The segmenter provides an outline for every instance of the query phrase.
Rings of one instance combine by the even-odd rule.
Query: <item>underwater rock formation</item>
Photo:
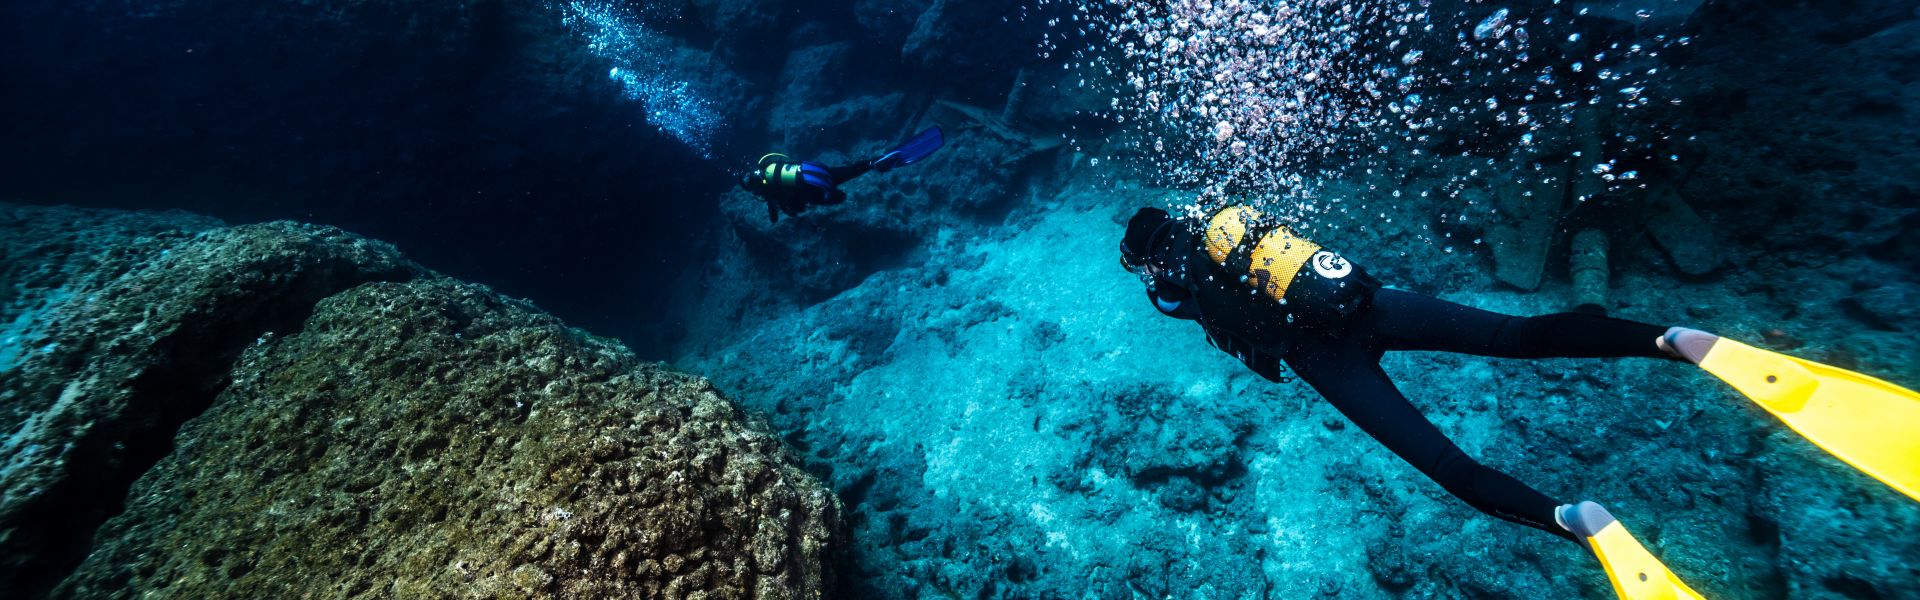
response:
[[[1786,2],[1706,3],[1699,14],[1699,41],[1676,60],[1690,76],[1674,78],[1690,102],[1678,108],[1691,135],[1682,150],[1702,160],[1684,181],[1683,194],[1722,231],[1758,254],[1788,247],[1839,254],[1865,253],[1920,273],[1920,254],[1912,241],[1920,212],[1920,138],[1920,69],[1920,2],[1897,0],[1852,2],[1843,6]]]
[[[29,580],[85,554],[88,533],[115,510],[128,484],[169,447],[172,429],[207,407],[229,378],[225,365],[264,332],[295,330],[315,301],[367,281],[407,279],[419,272],[389,246],[351,236],[336,229],[282,223],[209,229],[206,221],[167,216],[136,226],[113,226],[137,219],[88,211],[9,207],[8,237],[25,251],[9,255],[15,297],[26,300],[7,320],[28,323],[7,344],[23,350],[0,386],[0,429],[8,432],[0,509],[0,552],[7,556],[0,580]]]
[[[7,562],[0,574],[6,589],[68,597],[129,597],[147,593],[200,598],[331,596],[536,597],[626,594],[739,598],[817,597],[829,578],[824,565],[839,503],[785,454],[782,444],[697,377],[639,361],[621,345],[573,329],[524,302],[438,276],[407,261],[389,246],[329,228],[287,223],[224,227],[203,218],[4,206],[8,343],[27,352],[6,364],[0,394],[6,438],[0,530]]]

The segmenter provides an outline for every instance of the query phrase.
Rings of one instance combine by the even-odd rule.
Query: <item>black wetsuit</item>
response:
[[[1149,292],[1157,308],[1169,316],[1197,320],[1206,331],[1210,342],[1268,379],[1282,381],[1282,361],[1355,424],[1452,494],[1485,513],[1574,540],[1573,535],[1555,524],[1552,510],[1563,503],[1469,457],[1407,400],[1378,363],[1386,351],[1444,351],[1505,358],[1597,357],[1643,357],[1675,360],[1654,345],[1666,327],[1586,314],[1565,313],[1531,317],[1516,317],[1480,310],[1410,292],[1390,289],[1373,289],[1363,307],[1336,321],[1303,327],[1301,323],[1270,317],[1287,311],[1263,297],[1248,294],[1196,251],[1188,266],[1194,271]],[[1192,247],[1189,241],[1172,245]]]
[[[1378,363],[1385,351],[1443,351],[1504,358],[1576,358],[1639,357],[1672,359],[1653,343],[1668,328],[1589,314],[1563,313],[1529,317],[1503,315],[1404,291],[1383,288],[1376,292],[1371,306],[1356,316],[1344,334],[1300,340],[1283,358],[1299,378],[1309,384],[1356,425],[1460,499],[1485,513],[1573,539],[1571,534],[1554,523],[1553,509],[1563,503],[1467,456],[1405,398]]]

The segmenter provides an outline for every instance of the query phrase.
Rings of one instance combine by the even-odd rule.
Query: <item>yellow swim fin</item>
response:
[[[1920,501],[1920,394],[1876,378],[1782,354],[1756,348],[1727,338],[1716,338],[1697,361],[1700,367],[1731,385],[1819,447],[1913,499]]]
[[[1563,517],[1569,529],[1581,537],[1602,563],[1616,593],[1621,600],[1703,600],[1702,596],[1690,588],[1647,550],[1603,507],[1594,502],[1583,502],[1568,509]]]

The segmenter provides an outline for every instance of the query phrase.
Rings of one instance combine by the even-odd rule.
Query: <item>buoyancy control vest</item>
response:
[[[828,168],[822,164],[810,161],[795,161],[783,154],[772,153],[764,156],[757,162],[756,170],[749,173],[746,178],[749,189],[758,193],[778,193],[804,189],[824,196],[830,194],[837,188]]]
[[[1339,334],[1350,319],[1369,304],[1380,283],[1357,265],[1299,235],[1288,227],[1248,206],[1227,206],[1208,215],[1200,232],[1184,231],[1176,236],[1174,248],[1186,252],[1184,274],[1210,342],[1269,380],[1285,381],[1280,361],[1299,340],[1315,336]]]

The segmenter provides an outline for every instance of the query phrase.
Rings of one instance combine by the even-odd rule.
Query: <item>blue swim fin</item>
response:
[[[911,164],[932,155],[944,145],[944,136],[940,127],[934,126],[920,132],[908,141],[870,163],[874,171],[885,172],[897,167]]]

